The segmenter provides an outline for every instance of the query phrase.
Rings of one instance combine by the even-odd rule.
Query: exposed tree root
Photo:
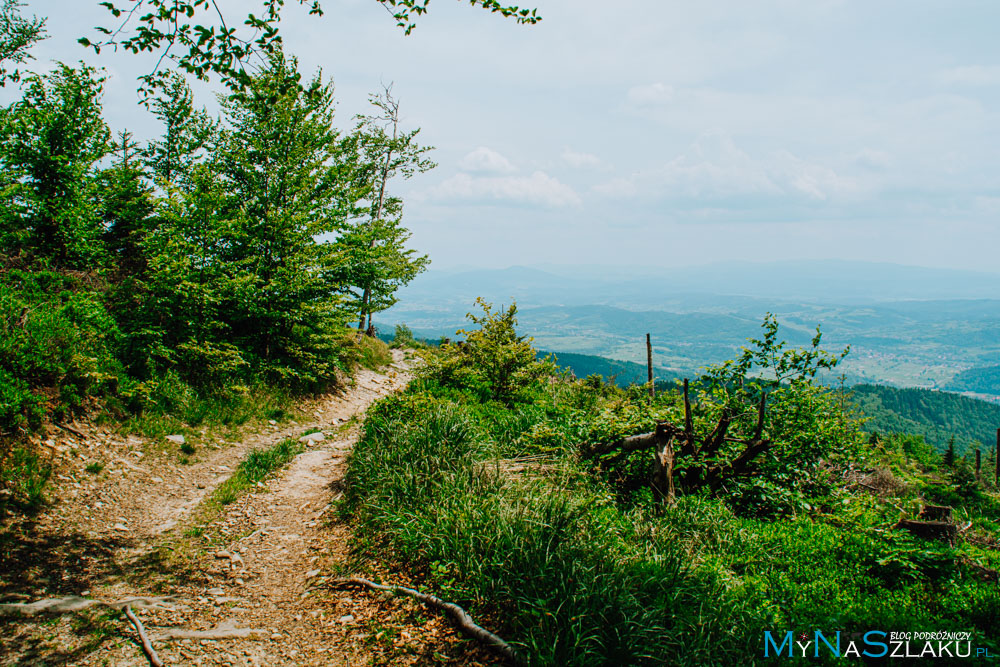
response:
[[[135,629],[139,636],[143,650],[147,657],[152,667],[163,667],[163,663],[153,648],[141,622],[133,612],[130,605],[124,606],[124,613]]]
[[[172,609],[171,605],[165,603],[174,596],[158,597],[137,597],[114,601],[105,601],[77,596],[69,596],[64,598],[46,599],[30,603],[6,603],[0,604],[0,616],[33,616],[40,613],[66,613],[80,611],[93,606],[104,606],[119,609],[130,607],[141,609]]]
[[[512,647],[501,638],[476,624],[466,611],[454,603],[446,602],[432,595],[421,593],[413,589],[400,586],[378,584],[363,578],[354,577],[333,580],[328,584],[332,587],[337,588],[351,586],[358,586],[412,597],[435,609],[444,612],[454,620],[459,630],[467,636],[487,646],[512,663],[522,664]]]

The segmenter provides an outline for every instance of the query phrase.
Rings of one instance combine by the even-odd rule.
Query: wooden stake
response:
[[[981,451],[978,447],[975,452],[975,475],[977,480],[979,480],[981,476]]]
[[[1000,428],[998,428],[997,431],[996,443],[995,452],[995,486],[1000,487]]]
[[[653,378],[653,369],[652,352],[651,337],[649,333],[646,334],[647,362],[648,379],[650,399],[652,401],[655,397],[655,388]]]

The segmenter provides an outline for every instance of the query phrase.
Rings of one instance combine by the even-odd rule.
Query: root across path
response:
[[[153,655],[167,665],[340,665],[430,663],[489,664],[493,654],[446,636],[455,634],[446,621],[424,618],[417,609],[400,609],[402,603],[321,585],[344,574],[350,528],[335,519],[347,460],[365,410],[376,400],[407,385],[411,363],[396,349],[392,364],[380,372],[360,370],[347,390],[311,405],[311,419],[287,425],[269,424],[238,442],[211,450],[188,465],[140,454],[140,443],[129,440],[111,443],[105,434],[67,431],[56,447],[103,448],[111,469],[99,483],[67,470],[56,482],[64,492],[57,503],[33,520],[3,527],[0,560],[0,625],[0,664],[146,665]],[[213,492],[231,476],[250,449],[265,449],[291,437],[297,441],[308,432],[320,431],[290,463],[230,503],[205,513]],[[38,600],[46,601],[34,616],[14,611]],[[141,600],[170,601],[166,604],[143,604]]]

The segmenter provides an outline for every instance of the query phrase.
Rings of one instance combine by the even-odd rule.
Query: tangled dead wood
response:
[[[689,390],[689,381],[684,379],[683,394],[685,416],[683,428],[667,421],[659,422],[653,432],[633,435],[614,442],[584,446],[581,450],[582,458],[593,458],[616,451],[622,456],[637,451],[649,449],[654,450],[654,469],[651,487],[662,502],[672,503],[678,486],[686,491],[707,487],[713,495],[719,492],[727,480],[749,473],[756,458],[771,448],[771,440],[763,438],[766,414],[766,394],[762,393],[756,409],[756,424],[750,438],[730,437],[730,429],[741,414],[728,406],[724,408],[714,428],[709,432],[700,436],[695,433]],[[719,453],[726,444],[743,446],[742,451],[727,460],[719,461]]]

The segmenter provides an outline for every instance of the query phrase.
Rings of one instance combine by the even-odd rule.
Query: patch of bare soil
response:
[[[406,385],[411,361],[395,350],[393,363],[381,373],[360,369],[351,388],[308,405],[312,420],[287,425],[265,424],[253,435],[200,452],[198,460],[184,466],[174,458],[149,453],[139,438],[117,439],[105,431],[81,428],[48,441],[53,451],[71,454],[57,470],[55,492],[59,499],[36,518],[10,521],[0,529],[0,604],[72,596],[115,602],[137,596],[166,597],[161,603],[133,605],[157,653],[166,665],[255,665],[496,664],[491,653],[457,636],[446,620],[411,600],[355,590],[330,590],[323,582],[342,573],[349,558],[350,527],[338,521],[334,507],[364,412],[374,401]],[[74,613],[0,617],[0,665],[148,665],[136,632],[117,609],[94,606]],[[264,448],[317,428],[324,434],[282,470],[199,524],[199,512],[213,490],[230,476],[250,449]],[[108,465],[98,476],[83,471],[84,462],[98,457]]]

